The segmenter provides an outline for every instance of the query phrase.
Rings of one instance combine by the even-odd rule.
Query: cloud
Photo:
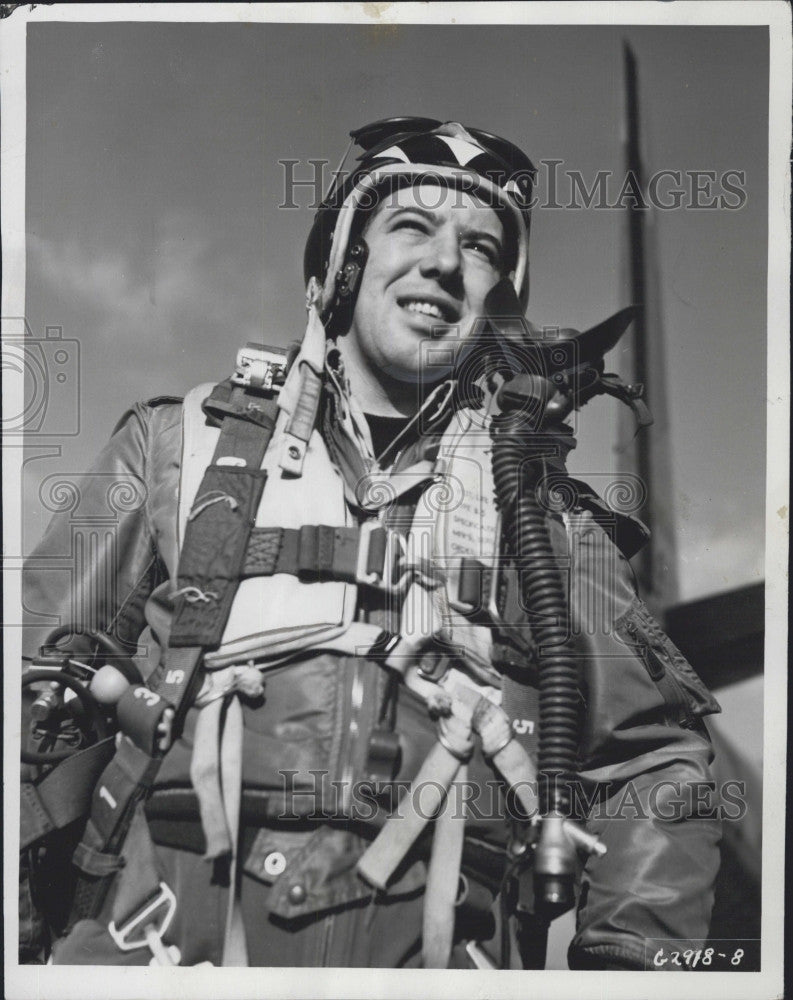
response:
[[[146,305],[147,295],[144,287],[133,280],[129,261],[119,252],[103,253],[101,257],[90,255],[84,246],[75,240],[60,243],[30,234],[27,243],[29,273],[38,273],[43,282],[53,293],[81,301],[108,316],[127,317],[140,314]]]
[[[61,302],[88,319],[85,327],[113,346],[132,342],[137,349],[151,345],[161,351],[164,346],[183,347],[186,331],[194,343],[216,335],[218,329],[235,328],[238,339],[260,339],[261,322],[258,313],[267,280],[244,250],[233,251],[209,230],[207,222],[195,212],[171,212],[160,219],[148,245],[138,255],[119,245],[90,246],[73,238],[61,240],[33,235],[28,236],[28,274],[39,281],[46,297],[56,304],[51,313],[58,316]]]

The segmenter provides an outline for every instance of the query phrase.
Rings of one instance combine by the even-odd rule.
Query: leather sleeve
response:
[[[586,511],[569,516],[566,527],[572,631],[581,659],[582,723],[578,778],[579,805],[591,833],[596,833],[609,849],[604,856],[590,856],[583,869],[576,933],[569,950],[571,968],[650,968],[661,939],[674,939],[680,944],[707,938],[720,857],[718,845],[721,833],[718,801],[710,769],[713,754],[703,717],[721,708],[636,594],[630,566],[603,529]],[[555,526],[557,551],[563,544],[561,526]]]
[[[89,647],[89,633],[101,630],[134,647],[146,625],[144,609],[150,593],[167,574],[164,553],[175,553],[175,536],[171,529],[175,516],[175,494],[181,450],[181,408],[170,399],[135,405],[121,419],[109,441],[88,472],[60,473],[43,480],[41,499],[54,513],[41,541],[26,561],[23,571],[23,654],[32,658],[54,627],[72,626],[69,648],[77,652]],[[20,853],[19,888],[19,958],[22,963],[44,962],[49,942],[48,924],[63,887],[54,888],[48,877],[37,874],[30,850]],[[48,845],[45,853],[54,850],[59,873],[67,870],[56,846]],[[23,701],[22,733],[29,730]]]
[[[88,472],[66,473],[47,478],[42,487],[42,500],[54,513],[42,539],[26,562],[23,575],[24,654],[33,656],[52,628],[71,624],[78,638],[93,630],[104,630],[125,643],[135,644],[145,624],[144,605],[153,588],[165,573],[157,527],[158,463],[162,463],[162,442],[180,428],[180,408],[171,404],[153,406],[138,404],[125,414],[110,439]],[[179,449],[169,447],[170,463],[178,467]]]
[[[576,932],[569,950],[569,964],[572,969],[604,968],[653,969],[653,957],[661,946],[681,951],[705,946],[714,898],[713,888],[720,862],[718,844],[721,833],[717,802],[712,793],[709,766],[712,754],[706,735],[674,726],[666,727],[666,732],[647,726],[633,736],[647,740],[645,752],[635,762],[633,777],[614,781],[611,794],[601,800],[588,816],[587,829],[599,836],[609,849],[605,857],[590,856],[582,876]]]

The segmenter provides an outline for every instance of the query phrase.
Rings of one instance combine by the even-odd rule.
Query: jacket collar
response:
[[[398,466],[400,472],[410,472],[434,462],[441,433],[454,412],[455,380],[448,380],[435,387],[429,394],[418,412],[381,457],[384,461],[381,467],[373,453],[371,434],[366,417],[352,394],[335,343],[328,341],[325,368],[325,394],[320,416],[322,433],[334,461],[342,473],[350,501],[360,508],[361,484],[371,480],[373,476],[387,475]]]

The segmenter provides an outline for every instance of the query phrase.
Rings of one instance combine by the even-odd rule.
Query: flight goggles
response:
[[[528,212],[537,170],[527,155],[510,141],[480,129],[460,125],[462,136],[455,133],[455,123],[424,117],[404,116],[378,120],[349,132],[351,140],[336,174],[336,181],[325,202],[331,202],[346,178],[344,166],[354,144],[364,151],[356,158],[364,169],[377,159],[394,159],[409,163],[446,166],[466,169],[487,178],[503,189],[511,180],[510,191],[522,210]]]

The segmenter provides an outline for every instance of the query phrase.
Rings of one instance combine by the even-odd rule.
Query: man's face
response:
[[[430,338],[466,339],[471,333],[476,319],[484,315],[484,297],[500,278],[504,244],[503,226],[496,213],[471,194],[434,183],[424,183],[389,194],[375,212],[364,233],[369,251],[347,340],[361,363],[381,377],[415,383],[421,367],[420,341]]]

